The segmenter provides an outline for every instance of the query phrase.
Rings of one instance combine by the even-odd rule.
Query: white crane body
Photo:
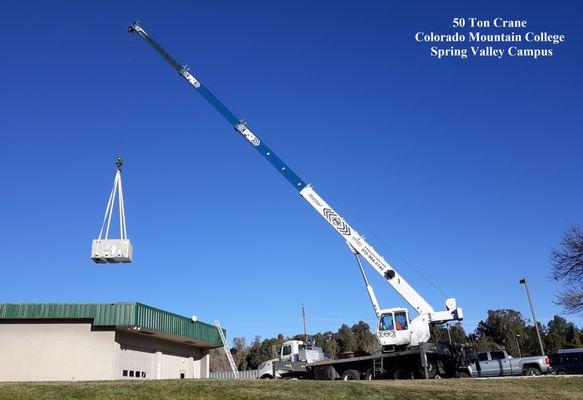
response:
[[[142,37],[194,88],[228,121],[238,133],[242,136],[276,168],[311,206],[340,234],[355,255],[366,283],[367,292],[378,320],[376,335],[383,347],[410,346],[425,342],[430,338],[429,325],[463,319],[462,309],[457,307],[455,299],[451,298],[446,300],[446,310],[437,312],[382,256],[325,201],[316,192],[311,185],[307,184],[262,141],[249,129],[244,121],[236,116],[197,78],[189,71],[189,67],[178,63],[168,52],[152,39],[139,23],[135,22],[129,28],[130,33],[137,33]],[[359,256],[363,257],[401,296],[420,315],[409,321],[408,311],[404,308],[381,309],[360,263]]]

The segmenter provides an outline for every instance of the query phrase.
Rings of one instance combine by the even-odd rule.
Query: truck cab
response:
[[[420,343],[428,341],[430,334],[427,315],[420,315],[412,320],[409,319],[408,309],[404,308],[380,309],[380,315],[378,320],[376,333],[384,352],[390,352],[411,345],[417,345]]]
[[[383,346],[396,346],[410,344],[409,319],[407,309],[401,308],[394,308],[392,309],[386,309],[382,310],[377,325],[377,335],[380,339]]]
[[[258,366],[258,378],[263,379],[270,379],[274,378],[273,374],[275,369],[276,378],[281,378],[282,376],[296,372],[301,372],[305,371],[305,366],[319,360],[323,360],[327,358],[322,349],[314,344],[310,337],[305,343],[300,340],[289,340],[284,342],[279,353],[279,358],[266,361]]]
[[[305,346],[303,341],[295,340],[285,341],[282,346],[280,352],[280,361],[298,361],[299,357],[300,348],[305,350]]]
[[[280,353],[280,360],[283,361],[306,362],[310,363],[325,358],[321,348],[314,345],[309,339],[307,343],[299,340],[291,340],[283,343]]]

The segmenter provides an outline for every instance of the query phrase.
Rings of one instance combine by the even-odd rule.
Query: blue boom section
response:
[[[259,146],[252,146],[269,161],[271,165],[275,168],[300,192],[306,185],[304,181],[282,160],[261,140]],[[201,83],[197,90],[237,131],[237,126],[244,122],[239,118],[222,102],[205,86]]]
[[[283,161],[261,140],[258,146],[252,146],[275,168],[282,174],[290,184],[300,192],[307,184]],[[238,133],[237,126],[245,123],[239,118],[222,102],[204,85],[201,82],[199,87],[192,85],[234,128]],[[138,32],[178,73],[182,76],[183,71],[188,70],[188,67],[180,64],[160,45],[149,36],[138,23],[135,23],[128,28],[130,33]]]

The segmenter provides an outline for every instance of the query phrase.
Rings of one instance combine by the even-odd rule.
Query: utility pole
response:
[[[545,356],[544,348],[543,345],[536,317],[530,294],[528,287],[528,283],[526,278],[522,278],[519,282],[520,284],[524,284],[527,296],[534,322],[536,331],[537,334],[540,347],[541,355]]]
[[[521,349],[519,340],[520,336],[519,334],[516,334],[516,343],[518,348],[519,358],[523,357],[522,356],[521,353]]]
[[[306,343],[307,339],[306,319],[305,314],[304,306],[302,303],[302,316],[303,320],[304,336],[304,343]]]

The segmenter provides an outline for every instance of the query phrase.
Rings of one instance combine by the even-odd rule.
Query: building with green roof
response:
[[[52,381],[75,380],[153,379],[207,378],[209,374],[209,349],[223,346],[216,326],[199,321],[194,317],[188,318],[136,302],[105,304],[0,304],[0,381]]]

